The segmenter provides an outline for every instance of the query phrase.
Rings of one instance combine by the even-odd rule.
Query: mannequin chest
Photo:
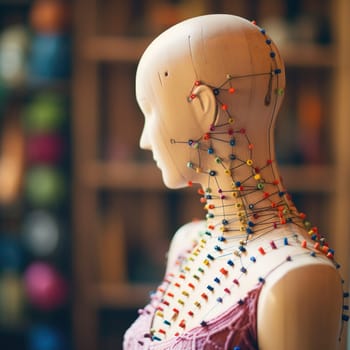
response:
[[[235,304],[244,299],[248,293],[260,283],[268,282],[268,275],[281,265],[292,261],[288,257],[304,252],[300,245],[299,239],[289,236],[283,237],[279,234],[270,236],[266,239],[251,243],[242,247],[229,241],[219,242],[203,239],[178,263],[177,267],[167,275],[164,286],[159,287],[162,296],[153,319],[152,328],[152,334],[158,334],[160,339],[166,339],[181,334],[206,322],[222,314]]]

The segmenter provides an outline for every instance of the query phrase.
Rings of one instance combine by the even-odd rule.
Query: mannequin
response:
[[[343,293],[342,284],[334,254],[316,228],[307,221],[306,215],[297,210],[281,182],[274,156],[273,132],[275,119],[283,98],[285,84],[284,65],[276,47],[264,31],[255,24],[236,16],[220,14],[196,17],[177,24],[164,32],[151,43],[141,58],[136,75],[136,97],[146,120],[140,142],[141,149],[151,150],[167,187],[174,189],[198,184],[206,220],[187,224],[178,230],[171,243],[164,280],[138,318],[125,335],[124,349],[189,349],[334,350],[338,348],[342,325]]]

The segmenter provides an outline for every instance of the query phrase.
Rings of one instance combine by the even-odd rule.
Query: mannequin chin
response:
[[[178,157],[175,159],[171,153],[170,137],[165,129],[161,118],[154,109],[150,112],[145,112],[148,110],[144,108],[145,124],[140,140],[140,145],[141,149],[147,150],[152,152],[154,161],[159,169],[160,169],[165,186],[171,189],[184,188],[187,184],[186,180],[183,174],[184,170],[180,171],[178,167]],[[167,138],[163,136],[167,134]]]

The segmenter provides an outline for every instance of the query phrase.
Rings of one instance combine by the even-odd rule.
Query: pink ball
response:
[[[27,296],[30,302],[36,307],[40,309],[49,311],[50,310],[55,309],[61,306],[66,302],[67,296],[67,284],[62,275],[52,266],[43,262],[33,262],[26,270],[24,276],[24,282]]]
[[[51,134],[41,134],[39,135],[29,136],[27,140],[27,158],[30,163],[44,163],[55,164],[61,160],[63,155],[64,145],[61,135]]]

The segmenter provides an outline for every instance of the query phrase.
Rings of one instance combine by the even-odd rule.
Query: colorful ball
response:
[[[56,35],[38,34],[33,37],[31,50],[29,58],[29,82],[34,84],[47,81],[67,79],[70,75],[71,69],[71,41],[69,35]]]
[[[23,109],[23,124],[26,132],[31,134],[40,133],[47,133],[54,132],[63,127],[67,120],[67,107],[64,98],[59,94],[51,92],[37,94],[29,104]]]
[[[24,261],[24,255],[23,248],[20,243],[18,239],[15,238],[15,236],[9,234],[5,235],[6,234],[1,233],[0,238],[0,271],[18,271],[22,268]]]
[[[23,285],[22,279],[18,273],[11,271],[6,271],[1,274],[0,281],[0,324],[1,324],[7,327],[15,327],[21,325],[24,319],[25,300],[24,296]]]
[[[26,217],[24,221],[23,233],[23,237],[24,243],[30,253],[38,257],[44,257],[48,256],[56,251],[58,247],[60,239],[60,229],[58,221],[52,214],[47,211],[43,210],[36,210],[29,213]]]
[[[27,64],[26,64],[30,38],[28,31],[23,25],[15,25],[4,30],[0,38],[0,80],[3,80],[5,84],[11,87],[17,87],[21,85],[26,81],[27,75]]]
[[[54,207],[61,204],[63,199],[64,199],[67,191],[65,177],[59,170],[53,167],[45,166],[36,166],[29,169],[26,174],[25,183],[25,192],[28,202],[35,207]]]
[[[31,9],[30,16],[30,23],[33,29],[38,32],[43,33],[57,33],[65,31],[69,28],[71,16],[71,11],[67,1],[59,0],[36,0],[33,4]]]
[[[50,326],[46,324],[38,324],[33,326],[29,329],[28,338],[28,350],[67,350],[67,343],[64,335],[61,331],[54,327]]]
[[[28,266],[24,274],[24,280],[26,295],[31,304],[38,309],[48,311],[56,309],[66,304],[68,287],[66,282],[62,275],[59,273],[57,269],[47,263],[41,262],[34,262]]]
[[[58,134],[39,134],[37,135],[33,135],[28,137],[26,142],[27,144],[26,150],[27,152],[27,161],[31,164],[57,164],[62,160],[64,151],[64,142],[62,136]]]

